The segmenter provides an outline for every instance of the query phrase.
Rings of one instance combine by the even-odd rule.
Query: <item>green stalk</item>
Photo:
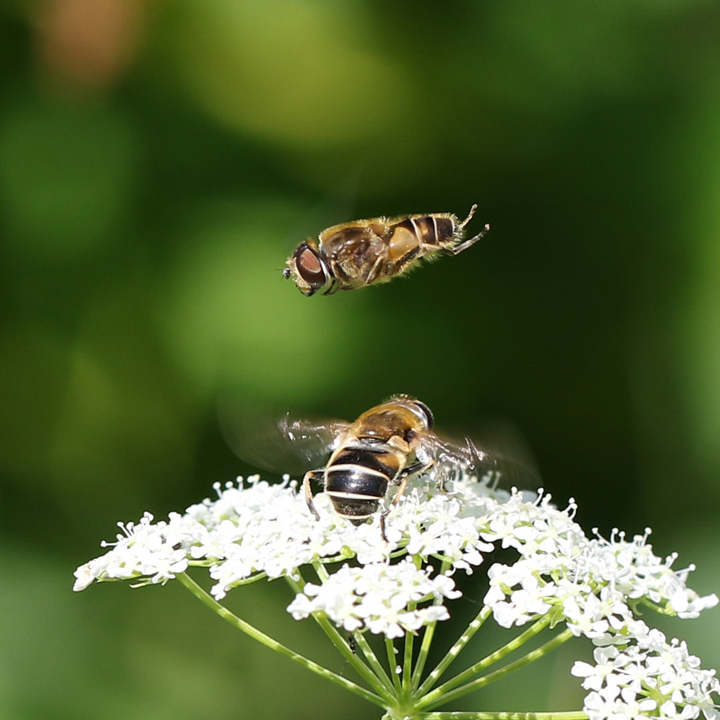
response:
[[[551,619],[550,615],[545,615],[527,630],[514,638],[505,645],[447,682],[429,694],[433,697],[435,693],[443,693],[465,682],[482,670],[495,663],[521,646],[536,635],[550,623]],[[421,697],[426,694],[430,686],[431,675],[419,690],[417,696]],[[484,615],[482,610],[476,619]],[[448,655],[452,652],[452,648]]]
[[[232,613],[219,603],[187,575],[183,573],[176,576],[181,583],[193,593],[200,600],[232,625],[267,647],[293,660],[309,670],[325,678],[330,680],[376,705],[385,708],[387,703],[379,696],[291,650]]]
[[[404,692],[408,696],[412,686],[412,663],[414,639],[415,637],[412,632],[406,631],[405,635],[404,656],[403,662],[402,685]],[[410,610],[415,609],[412,607],[414,603],[407,608]]]
[[[401,686],[399,677],[396,671],[398,664],[393,640],[386,637],[385,640],[386,653],[388,661],[390,677],[396,692],[399,695],[401,691]]]
[[[457,677],[437,689],[418,701],[416,707],[421,708],[428,706],[435,706],[441,703],[447,703],[499,679],[539,659],[574,636],[569,629],[564,631],[551,640],[535,650],[502,668],[477,679],[449,692],[445,690],[457,684]]]
[[[421,697],[427,693],[434,685],[439,678],[447,669],[474,635],[491,615],[492,611],[488,606],[484,606],[465,631],[447,653],[437,666],[432,671],[417,691],[417,696]]]
[[[394,697],[393,687],[389,680],[386,680],[386,676],[377,676],[363,661],[360,657],[353,652],[345,639],[324,613],[313,613],[312,617],[327,635],[331,642],[335,645],[346,660],[367,683],[372,688],[387,701],[392,701]],[[296,593],[301,593],[305,583],[302,579],[299,583],[286,575],[286,579]],[[326,574],[324,568],[320,568]]]
[[[412,677],[412,685],[415,686],[419,681],[422,675],[432,642],[437,624],[437,621],[433,621],[425,628],[422,641],[415,668]]]
[[[588,720],[588,716],[584,712],[578,711],[571,711],[561,712],[518,712],[514,713],[510,712],[436,712],[426,713],[422,715],[423,720]]]
[[[392,696],[394,694],[393,683],[362,633],[360,632],[354,632],[353,637],[360,648],[377,678]],[[323,564],[314,562],[313,566],[319,579],[323,582],[328,580],[329,574]]]
[[[425,628],[422,641],[415,668],[412,675],[411,682],[411,687],[417,686],[424,670],[437,623],[435,620]],[[444,574],[450,566],[450,562],[443,562],[438,574]],[[442,602],[442,598],[439,598],[434,601],[433,605],[438,605]]]
[[[382,681],[384,686],[391,692],[394,693],[393,685],[392,681],[369,644],[363,633],[357,632],[352,635],[360,649],[378,678]]]

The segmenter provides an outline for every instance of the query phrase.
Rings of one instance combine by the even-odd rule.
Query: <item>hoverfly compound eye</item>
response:
[[[424,403],[415,399],[415,404],[425,417],[427,423],[428,429],[433,429],[434,425],[434,418],[433,414],[428,406]]]
[[[326,269],[317,251],[304,243],[297,248],[295,255],[295,263],[298,275],[310,288],[314,292],[324,286],[327,282],[327,276]]]

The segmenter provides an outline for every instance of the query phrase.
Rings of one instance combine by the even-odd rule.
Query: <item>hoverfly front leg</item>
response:
[[[323,477],[325,470],[313,470],[307,472],[304,477],[303,482],[306,502],[310,511],[314,516],[316,521],[320,521],[320,516],[315,507],[313,501],[313,497],[311,485],[310,486],[311,481],[316,480]]]
[[[384,256],[381,254],[377,259],[365,278],[365,283],[368,285],[372,284],[378,277],[380,273],[383,263],[385,260]]]
[[[380,517],[380,525],[382,537],[385,542],[389,542],[386,535],[386,526],[385,519],[395,505],[396,506],[403,495],[410,477],[416,474],[420,474],[430,469],[433,465],[435,461],[431,460],[426,463],[418,462],[414,463],[403,470],[400,474],[397,479],[399,485],[398,490],[389,508],[382,513]]]

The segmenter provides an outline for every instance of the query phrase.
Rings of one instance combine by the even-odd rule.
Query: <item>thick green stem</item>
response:
[[[315,673],[338,684],[374,704],[386,708],[387,704],[384,699],[339,675],[291,650],[232,613],[218,602],[187,575],[184,573],[177,576],[181,583],[193,593],[196,597],[235,627],[269,648],[291,659]]]
[[[420,697],[426,694],[433,686],[484,623],[490,616],[492,612],[491,608],[484,606],[465,631],[450,649],[442,660],[432,671],[417,691],[416,695]]]
[[[566,712],[519,712],[515,713],[509,712],[437,712],[423,713],[421,717],[425,720],[588,720],[588,716],[584,712],[578,711],[570,711]]]
[[[449,687],[456,685],[458,676],[421,699],[416,704],[418,708],[427,707],[449,702],[478,689],[515,671],[539,659],[574,636],[570,630],[566,630],[540,647],[504,667],[447,693]]]

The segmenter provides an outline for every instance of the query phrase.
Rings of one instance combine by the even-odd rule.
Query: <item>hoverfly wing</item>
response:
[[[477,435],[483,438],[482,443],[466,436],[462,443],[439,435],[430,442],[430,451],[435,462],[439,483],[444,484],[463,476],[474,476],[492,488],[500,487],[509,490],[513,487],[523,490],[537,491],[541,483],[541,477],[533,455],[521,434],[509,423],[493,422],[491,427],[487,427]]]
[[[339,421],[308,421],[293,419],[289,414],[283,415],[266,406],[249,405],[230,398],[222,398],[218,403],[218,416],[221,432],[230,449],[242,460],[255,468],[267,470],[275,473],[296,475],[323,464],[332,450],[338,435],[350,424]]]
[[[490,484],[508,490],[514,487],[519,490],[536,491],[541,487],[542,479],[537,462],[528,442],[518,428],[511,422],[500,419],[494,419],[484,423],[477,431],[476,437],[483,439],[478,444],[472,439],[466,439],[466,443],[470,449],[478,475],[494,474],[495,478],[490,480]]]
[[[338,420],[321,421],[296,419],[287,414],[277,423],[278,432],[292,445],[295,455],[302,459],[308,468],[324,462],[328,455],[337,447],[339,436],[351,426],[349,422]]]
[[[474,466],[474,458],[469,446],[464,443],[459,443],[439,435],[433,435],[425,440],[424,445],[432,460],[439,485],[443,487],[453,480],[459,479],[462,475],[472,473]]]

